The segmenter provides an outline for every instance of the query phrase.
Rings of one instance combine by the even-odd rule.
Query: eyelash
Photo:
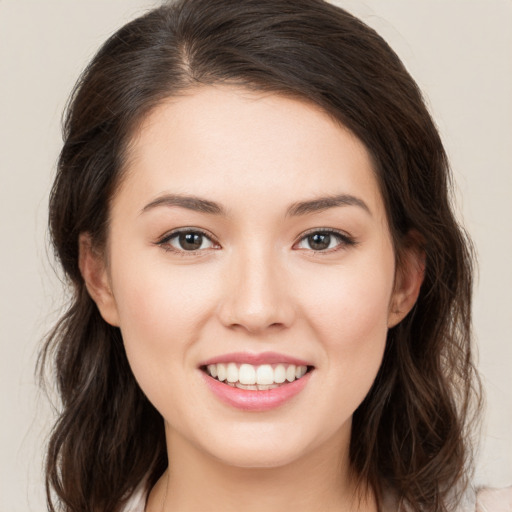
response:
[[[156,242],[156,245],[161,246],[164,250],[168,252],[172,252],[181,256],[197,255],[204,251],[205,249],[192,250],[188,251],[183,249],[178,249],[170,245],[170,241],[175,238],[176,238],[181,234],[195,234],[200,235],[209,240],[212,244],[216,245],[220,245],[211,234],[201,229],[197,228],[182,228],[173,231],[163,236],[160,240]]]
[[[357,241],[352,237],[343,232],[336,230],[328,228],[316,228],[301,235],[298,241],[293,245],[295,246],[313,235],[319,234],[332,236],[337,239],[338,243],[336,247],[329,249],[324,250],[304,249],[312,251],[316,255],[324,255],[331,254],[357,244]]]
[[[191,256],[198,255],[208,249],[198,249],[189,251],[182,249],[178,249],[170,245],[170,241],[182,234],[193,234],[203,236],[213,244],[220,247],[220,245],[210,233],[198,228],[182,228],[173,231],[163,236],[156,244],[168,252],[172,252],[181,256]],[[309,237],[316,234],[334,236],[338,242],[337,247],[325,250],[303,249],[297,249],[311,251],[316,255],[320,255],[331,254],[338,251],[357,244],[357,241],[352,237],[344,233],[337,230],[326,228],[316,228],[301,235],[297,242],[293,245],[294,248]]]

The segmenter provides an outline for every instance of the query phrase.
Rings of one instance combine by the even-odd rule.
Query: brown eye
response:
[[[181,249],[189,251],[192,250],[196,250],[200,249],[203,243],[203,235],[200,233],[196,233],[190,232],[192,233],[180,233],[177,238],[178,243]]]
[[[321,230],[312,232],[302,237],[295,248],[308,250],[316,252],[332,252],[348,246],[355,245],[355,240],[342,232],[327,230]]]
[[[158,244],[171,250],[178,252],[191,252],[214,248],[215,244],[206,234],[200,231],[192,230],[182,230],[169,234],[161,240]]]
[[[308,236],[307,239],[310,248],[314,250],[325,250],[329,248],[331,243],[331,235],[328,233],[315,233],[315,234]]]

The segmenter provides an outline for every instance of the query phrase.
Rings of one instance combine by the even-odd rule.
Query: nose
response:
[[[228,328],[244,330],[251,334],[262,334],[270,330],[276,330],[288,327],[293,323],[295,316],[293,297],[290,291],[288,275],[280,261],[269,251],[247,251],[234,258],[228,270],[228,274],[225,278],[223,300],[219,303],[218,314],[221,322]]]

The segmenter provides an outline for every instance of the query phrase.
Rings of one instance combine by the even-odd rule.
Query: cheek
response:
[[[141,387],[168,385],[170,372],[174,375],[179,375],[185,367],[188,347],[194,344],[211,309],[215,287],[211,271],[209,280],[205,277],[206,269],[173,266],[166,264],[164,257],[162,262],[146,261],[120,263],[115,267],[117,272],[113,276],[114,289],[124,343],[131,367]]]
[[[331,289],[324,297],[323,303],[310,304],[310,325],[314,326],[316,338],[320,340],[324,356],[322,360],[319,375],[322,379],[322,392],[316,399],[316,406],[325,412],[324,416],[329,419],[322,425],[326,435],[336,432],[340,425],[346,424],[369,392],[381,365],[387,338],[387,309],[389,297],[387,282],[383,280],[378,287],[374,279],[367,282],[365,287],[361,287],[359,278],[352,280],[347,278],[335,289]]]
[[[359,343],[364,342],[365,333],[370,334],[373,330],[386,331],[390,300],[393,284],[393,270],[392,265],[384,265],[382,261],[373,266],[368,264],[359,270],[348,266],[337,271],[332,271],[323,279],[319,276],[300,292],[306,304],[304,309],[308,311],[310,320],[321,330],[332,333],[332,337],[341,341]]]
[[[386,341],[389,305],[393,285],[394,263],[392,258],[383,257],[362,266],[358,269],[348,266],[336,272],[330,272],[330,279],[315,280],[315,284],[324,282],[324,286],[312,285],[308,290],[304,288],[300,293],[308,298],[303,304],[305,314],[323,348],[325,365],[331,373],[330,383],[334,386],[349,386],[352,390],[361,389],[363,394],[361,400],[369,389],[377,373],[381,363]]]

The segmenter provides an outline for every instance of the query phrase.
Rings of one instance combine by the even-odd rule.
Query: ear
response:
[[[410,312],[417,300],[424,277],[425,267],[425,254],[421,242],[422,238],[420,234],[416,232],[411,232],[407,236],[404,246],[401,250],[397,265],[394,288],[390,303],[388,318],[388,327],[390,328],[395,326],[404,319],[406,315]]]
[[[81,233],[79,236],[79,268],[85,283],[88,293],[96,304],[99,310],[101,315],[106,322],[114,326],[119,326],[119,322],[117,306],[112,290],[107,270],[107,266],[103,252],[94,247],[91,237],[89,233]]]

